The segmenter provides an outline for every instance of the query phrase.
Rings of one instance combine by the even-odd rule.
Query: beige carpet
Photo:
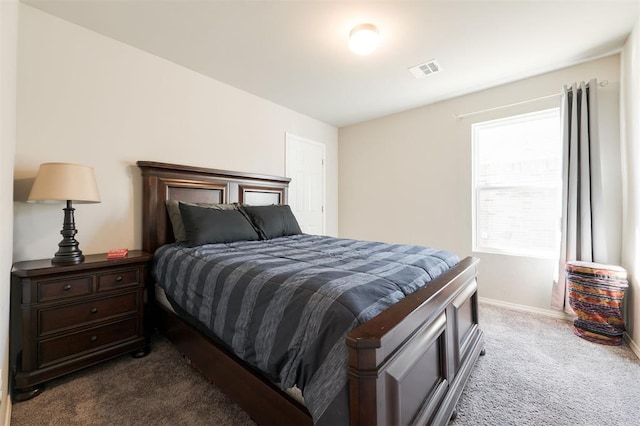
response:
[[[458,403],[458,418],[450,426],[472,425],[477,426],[511,425],[560,426],[640,426],[640,361],[626,344],[615,347],[592,343],[575,336],[570,322],[534,314],[518,312],[482,304],[480,308],[480,319],[486,338],[486,356],[479,359]]]
[[[129,356],[124,356],[100,365],[48,383],[44,392],[36,398],[13,405],[11,426],[30,425],[119,425],[256,425],[246,413],[187,364],[170,343],[158,335],[152,342],[152,352],[145,358],[135,359]]]
[[[485,332],[487,355],[480,358],[462,395],[458,407],[459,416],[450,426],[503,425],[576,425],[621,426],[640,425],[640,362],[627,346],[611,347],[590,343],[573,335],[570,323],[541,316],[481,305],[481,323]],[[126,356],[49,383],[40,397],[13,405],[12,426],[35,425],[254,425],[251,419],[232,402],[186,363],[166,339],[157,336],[153,341],[151,354],[145,358],[137,359]]]

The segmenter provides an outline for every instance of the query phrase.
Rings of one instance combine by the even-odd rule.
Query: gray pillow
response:
[[[300,227],[289,205],[250,206],[244,205],[239,209],[246,214],[258,232],[261,238],[265,240],[280,237],[301,234],[302,232]]]
[[[180,201],[174,200],[168,200],[165,202],[168,214],[172,225],[174,237],[176,242],[182,242],[187,241],[187,237],[179,206]],[[181,203],[192,206],[196,206],[220,210],[237,210],[237,204],[207,203],[189,203],[181,202]]]
[[[179,207],[181,214],[188,242],[194,245],[228,243],[239,241],[251,241],[260,240],[259,236],[246,216],[240,210],[224,210],[201,207],[179,203]]]

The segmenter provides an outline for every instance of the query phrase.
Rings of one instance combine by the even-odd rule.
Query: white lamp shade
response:
[[[359,55],[369,55],[377,48],[380,42],[380,36],[376,27],[371,24],[362,24],[353,28],[350,34],[349,45],[350,50]]]
[[[27,202],[51,202],[72,201],[78,203],[100,203],[100,198],[95,177],[94,169],[92,167],[74,164],[64,163],[43,163],[40,166],[28,198]]]

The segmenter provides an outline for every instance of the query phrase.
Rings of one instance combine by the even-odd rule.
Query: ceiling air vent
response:
[[[441,68],[438,62],[434,59],[433,59],[425,63],[417,65],[413,67],[409,68],[409,71],[418,79],[424,78],[425,76],[436,73],[441,71]]]

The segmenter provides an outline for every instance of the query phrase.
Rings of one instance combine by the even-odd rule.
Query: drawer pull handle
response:
[[[96,342],[97,340],[97,336],[91,336],[90,341],[92,342]]]
[[[65,291],[69,291],[71,289],[71,285],[69,284],[68,284],[64,286],[63,289]]]
[[[91,308],[90,312],[93,313],[97,313],[98,309],[97,311],[97,308],[93,307],[94,308]]]
[[[122,281],[122,276],[117,276],[115,279],[116,282],[118,282]]]

